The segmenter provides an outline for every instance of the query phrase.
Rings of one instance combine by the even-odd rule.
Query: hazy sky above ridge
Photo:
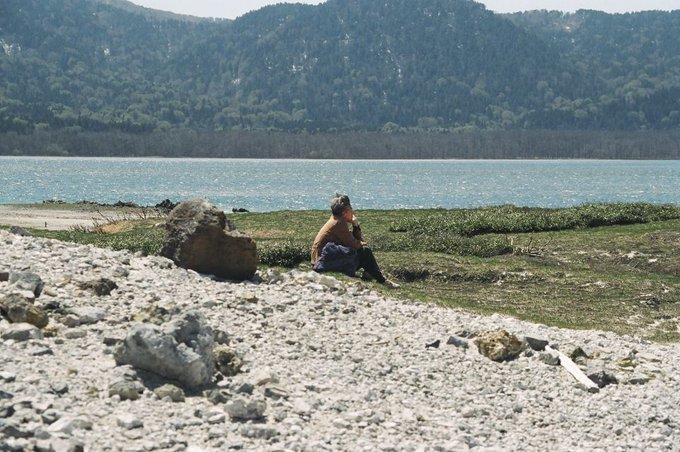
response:
[[[479,0],[490,10],[501,13],[540,9],[555,10],[571,12],[581,9],[591,9],[614,13],[633,12],[649,10],[668,10],[680,9],[680,0]],[[155,9],[202,17],[228,18],[232,19],[270,4],[282,3],[282,1],[274,0],[162,0],[130,0],[136,4]],[[324,2],[316,0],[300,0],[298,1],[288,1],[284,3],[295,3],[318,4]]]

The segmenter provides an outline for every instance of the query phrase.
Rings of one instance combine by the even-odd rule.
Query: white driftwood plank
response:
[[[575,378],[588,389],[594,388],[598,388],[597,384],[595,383],[583,373],[579,367],[567,356],[561,352],[550,347],[551,346],[546,346],[545,351],[553,356],[558,357],[562,366]]]

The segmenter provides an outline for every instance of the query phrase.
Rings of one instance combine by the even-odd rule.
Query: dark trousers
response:
[[[362,268],[379,283],[383,283],[385,280],[385,278],[381,272],[374,256],[371,249],[367,247],[362,247],[357,250],[357,254],[359,261],[357,269],[361,269]]]

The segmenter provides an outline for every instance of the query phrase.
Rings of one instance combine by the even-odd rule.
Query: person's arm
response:
[[[352,221],[352,234],[354,238],[360,242],[364,242],[363,238],[360,224],[358,218],[355,216],[353,216]]]
[[[339,221],[333,228],[333,241],[337,244],[357,249],[361,248],[363,246],[361,238],[361,232],[360,227],[353,225],[353,229],[352,232],[349,231],[347,223],[343,221]]]

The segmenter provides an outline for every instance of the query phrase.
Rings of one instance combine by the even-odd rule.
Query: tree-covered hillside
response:
[[[317,6],[284,4],[267,7],[232,21],[202,20],[142,9],[122,0],[1,0],[0,11],[0,132],[27,133],[46,130],[147,132],[187,128],[221,131],[249,129],[325,131],[350,130],[380,131],[489,129],[620,130],[674,129],[680,125],[680,11],[613,15],[589,11],[566,14],[543,11],[503,16],[492,13],[472,0],[331,0]]]

